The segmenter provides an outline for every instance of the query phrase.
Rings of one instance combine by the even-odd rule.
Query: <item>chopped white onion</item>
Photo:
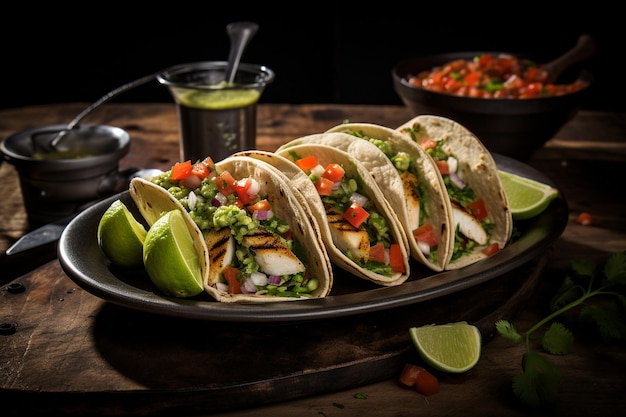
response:
[[[255,293],[257,289],[254,283],[251,278],[249,278],[245,280],[244,284],[240,286],[241,292],[245,294],[248,294]]]
[[[217,290],[223,293],[228,293],[228,285],[225,283],[221,282],[217,282],[216,285]]]
[[[188,202],[189,209],[192,210],[194,209],[198,200],[196,195],[194,192],[190,192],[187,198]]]
[[[252,196],[258,195],[261,189],[261,186],[258,180],[254,179],[255,178],[250,178],[251,183],[247,193]]]
[[[448,163],[449,170],[451,173],[454,172],[456,173],[458,169],[458,161],[455,157],[449,156],[447,160],[447,165]]]
[[[318,165],[312,168],[310,173],[313,175],[320,176],[324,173],[325,169],[319,163]]]
[[[268,283],[268,278],[264,273],[258,272],[253,272],[250,277],[250,279],[255,285],[260,286],[266,286]]]
[[[425,256],[429,256],[430,254],[430,247],[426,242],[418,241],[417,243],[420,250]]]
[[[360,193],[355,192],[351,194],[350,200],[353,202],[359,203],[358,204],[363,207],[367,207],[366,206],[368,202],[368,198]]]
[[[228,201],[227,197],[222,194],[223,193],[218,192],[213,199],[212,202],[211,202],[214,207],[221,207],[221,206],[226,204]]]
[[[458,188],[463,189],[464,189],[466,185],[463,181],[458,175],[458,174],[454,172],[450,172],[449,177],[450,175],[450,179]]]

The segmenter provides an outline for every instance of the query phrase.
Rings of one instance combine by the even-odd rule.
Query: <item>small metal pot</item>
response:
[[[23,199],[30,226],[34,227],[57,220],[75,213],[89,203],[121,191],[126,177],[118,171],[119,160],[130,151],[130,136],[124,129],[103,125],[80,125],[69,131],[54,153],[41,152],[40,144],[44,146],[60,131],[65,129],[66,125],[51,125],[22,131],[4,139],[0,145],[0,150],[4,159],[15,167],[18,172]]]

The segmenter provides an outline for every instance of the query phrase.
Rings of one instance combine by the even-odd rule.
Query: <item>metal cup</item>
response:
[[[126,176],[118,171],[119,160],[129,152],[130,144],[129,134],[121,128],[103,125],[82,125],[68,131],[62,142],[53,152],[41,152],[39,148],[45,148],[47,143],[60,131],[66,128],[66,125],[52,125],[22,131],[4,139],[0,145],[0,149],[4,159],[15,167],[18,174],[23,200],[31,228],[63,218],[75,213],[91,202],[121,191],[125,185]]]
[[[240,64],[233,84],[225,83],[226,61],[208,61],[178,65],[165,70],[156,77],[162,85],[167,86],[177,106],[181,139],[180,146],[180,161],[190,160],[196,162],[209,156],[215,161],[221,160],[238,151],[256,149],[256,105],[266,85],[274,80],[274,71],[264,66],[244,63]]]

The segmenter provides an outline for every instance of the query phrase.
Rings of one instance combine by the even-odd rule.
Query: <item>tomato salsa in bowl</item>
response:
[[[554,83],[548,83],[540,67],[527,57],[488,51],[470,51],[424,56],[406,60],[399,63],[392,70],[394,89],[405,105],[413,111],[414,115],[429,114],[444,116],[461,123],[475,134],[490,151],[526,161],[566,123],[578,112],[593,81],[591,74],[583,70],[571,79],[572,73],[566,74]]]

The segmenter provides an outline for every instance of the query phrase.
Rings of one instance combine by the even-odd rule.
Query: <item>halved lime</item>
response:
[[[97,231],[97,238],[98,244],[105,255],[112,263],[124,267],[137,267],[143,265],[143,243],[147,232],[143,225],[138,221],[134,217],[124,203],[119,200],[115,200],[104,213],[100,219]]]
[[[504,188],[509,204],[510,209],[514,220],[524,220],[536,216],[545,210],[549,204],[558,194],[558,190],[551,186],[534,180],[503,171],[499,171],[498,173]]]
[[[422,359],[436,369],[451,373],[460,373],[468,371],[476,365],[480,357],[481,349],[481,335],[478,328],[463,321],[459,322],[440,325],[426,325],[419,327],[413,327],[409,329],[410,336]]]
[[[201,260],[194,243],[193,236],[190,232],[180,210],[176,209],[168,212],[154,222],[148,231],[143,246],[143,262],[150,279],[158,289],[167,295],[183,298],[194,296],[204,291]]]

